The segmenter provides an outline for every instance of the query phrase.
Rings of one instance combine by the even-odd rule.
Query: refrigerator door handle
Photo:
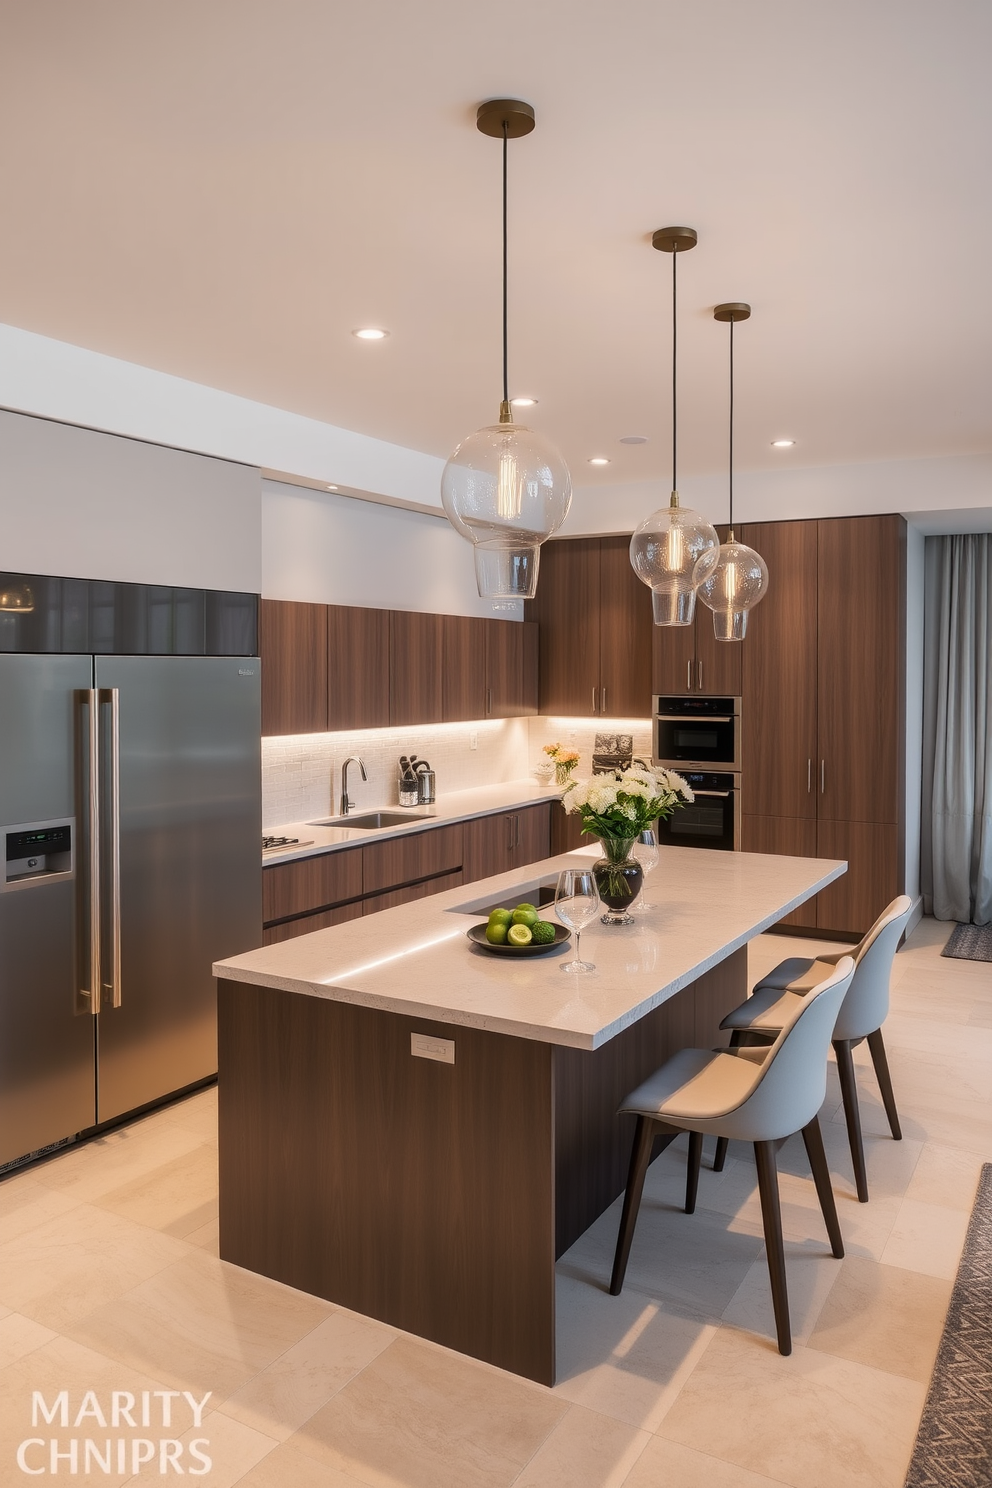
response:
[[[106,859],[110,975],[106,985],[111,997],[111,1006],[118,1009],[122,1004],[121,981],[121,887],[120,864],[120,694],[118,688],[100,688],[100,702],[109,708],[108,791],[107,821],[108,835],[108,848]]]
[[[88,1001],[90,1014],[96,1016],[100,1009],[101,972],[100,963],[100,824],[98,692],[94,689],[79,689],[76,694],[78,703],[86,712],[86,729],[87,771],[83,788],[85,807],[88,856],[86,888],[83,909],[88,938],[86,966],[88,985],[79,987],[79,996]]]

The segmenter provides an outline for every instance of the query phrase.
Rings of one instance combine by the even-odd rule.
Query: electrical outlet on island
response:
[[[472,730],[469,735],[469,744],[470,750],[476,750],[478,746],[478,731]]]

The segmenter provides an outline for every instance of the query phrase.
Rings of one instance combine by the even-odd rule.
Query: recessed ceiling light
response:
[[[795,445],[796,441],[792,439],[779,439],[771,442],[773,448],[790,448]]]
[[[329,484],[325,487],[328,491],[335,492],[340,488],[335,484]]]
[[[640,445],[648,442],[648,437],[634,434],[620,437],[618,442],[625,445]]]
[[[356,329],[352,333],[356,338],[367,341],[376,341],[381,340],[387,337],[389,332],[383,329],[370,327]]]
[[[536,406],[539,401],[535,398],[522,396],[520,397],[515,397],[510,400],[512,406],[521,407],[529,407]]]
[[[605,457],[591,457],[587,462],[593,465],[602,466],[611,463],[609,459]]]

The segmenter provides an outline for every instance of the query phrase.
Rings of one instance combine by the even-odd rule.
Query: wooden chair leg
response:
[[[687,1170],[685,1209],[685,1214],[693,1214],[695,1209],[702,1154],[702,1134],[690,1130]]]
[[[779,1350],[782,1355],[791,1355],[792,1347],[777,1169],[775,1146],[770,1142],[754,1142],[766,1251]]]
[[[855,1072],[851,1040],[835,1040],[833,1046],[835,1051],[858,1197],[860,1202],[868,1202],[869,1197]]]
[[[867,1036],[867,1041],[892,1135],[894,1140],[901,1140],[902,1136],[881,1029]]]
[[[818,1117],[814,1116],[811,1122],[803,1129],[802,1134],[813,1176],[815,1185],[834,1257],[843,1258],[844,1248]]]
[[[720,1172],[724,1170],[725,1163],[729,1147],[729,1139],[725,1138],[718,1138],[717,1141],[713,1164],[713,1171]]]
[[[623,1283],[646,1174],[650,1160],[655,1132],[655,1123],[643,1116],[638,1116],[631,1157],[609,1293],[615,1296],[620,1294]]]

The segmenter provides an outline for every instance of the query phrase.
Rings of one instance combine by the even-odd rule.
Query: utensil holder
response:
[[[418,805],[430,805],[436,802],[436,775],[434,770],[427,770],[419,773],[417,777],[418,797]]]
[[[416,781],[406,780],[402,777],[398,777],[398,799],[400,807],[414,807],[418,805],[418,787]]]

